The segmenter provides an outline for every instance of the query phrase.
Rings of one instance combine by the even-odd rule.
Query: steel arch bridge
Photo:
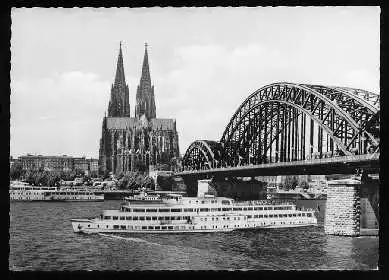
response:
[[[183,166],[189,166],[193,169],[200,170],[200,169],[217,167],[217,163],[220,162],[222,151],[220,143],[215,141],[203,140],[197,140],[192,143],[188,148],[183,159]]]
[[[183,161],[184,168],[197,170],[214,167],[231,166],[279,162],[288,162],[316,158],[322,158],[338,156],[379,152],[379,121],[380,100],[379,95],[363,90],[344,87],[313,85],[281,82],[267,85],[255,91],[241,104],[232,117],[225,130],[219,142],[203,140],[193,142],[186,152]]]

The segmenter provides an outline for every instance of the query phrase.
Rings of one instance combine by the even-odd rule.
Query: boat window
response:
[[[217,212],[217,208],[211,208],[212,213],[213,212]]]
[[[203,200],[200,202],[203,204],[206,202]]]
[[[157,209],[146,209],[146,212],[157,212]]]
[[[155,226],[155,229],[158,230],[160,229],[160,226]]]
[[[170,211],[169,207],[168,209],[159,209],[159,212],[170,212]]]
[[[263,218],[263,215],[258,215],[259,218]]]
[[[293,213],[293,217],[296,217],[296,213]]]
[[[104,219],[107,220],[111,219],[111,216],[104,216]]]
[[[222,200],[222,204],[230,205],[230,201],[228,200]]]
[[[147,229],[147,226],[143,226],[140,228],[144,229]]]
[[[173,226],[168,226],[168,229],[171,230],[173,229]]]
[[[243,211],[247,211],[248,210],[246,206],[245,208],[244,206]]]
[[[264,218],[268,218],[268,215],[264,215]]]
[[[126,219],[127,220],[132,220],[132,217],[131,216],[127,216]]]
[[[272,218],[273,216],[273,214],[269,214],[269,218]]]
[[[157,218],[158,217],[154,216],[153,215],[152,220],[157,220]]]
[[[292,214],[288,214],[288,217],[292,217]]]
[[[145,209],[133,209],[133,212],[145,212]]]
[[[139,220],[145,220],[145,217],[141,216],[140,215]]]
[[[120,216],[120,220],[125,220],[125,216]]]
[[[119,225],[113,225],[114,230],[115,229],[119,229]]]
[[[253,211],[253,207],[248,207],[247,209],[251,211],[252,209]]]
[[[158,220],[163,220],[163,217],[158,217]]]
[[[126,226],[125,225],[121,225],[120,228],[122,229],[126,229]]]
[[[302,216],[306,216],[306,213],[302,213]]]
[[[118,220],[118,216],[113,216],[113,220]]]
[[[151,220],[151,218],[152,217],[148,216],[147,215],[146,220]]]
[[[268,207],[267,211],[268,210],[273,210],[273,207]]]
[[[274,217],[277,218],[278,218],[278,214],[275,214]]]
[[[172,215],[171,220],[176,220],[176,218],[177,217],[173,216]]]
[[[298,216],[301,217],[301,213],[298,213]]]
[[[231,209],[229,208],[222,208],[222,211],[229,211]]]
[[[172,207],[171,212],[182,212],[182,209],[177,208],[173,208]]]
[[[233,210],[236,211],[242,211],[242,208],[238,208],[234,207]]]
[[[210,210],[207,208],[200,208],[200,212],[207,212]]]
[[[154,229],[154,227],[152,226],[148,226],[148,229]]]
[[[252,218],[252,215],[248,215],[247,218]]]
[[[307,213],[307,216],[310,217],[312,216],[312,213]]]
[[[191,208],[188,208],[184,209],[184,212],[193,212],[193,209]]]
[[[135,216],[134,215],[133,220],[138,220],[138,218],[139,217]]]
[[[161,229],[166,230],[168,228],[166,226],[162,226]]]
[[[221,208],[217,208],[218,211],[222,211],[222,209]]]

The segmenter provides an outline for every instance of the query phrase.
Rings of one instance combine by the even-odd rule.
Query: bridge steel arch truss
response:
[[[364,90],[341,87],[288,83],[282,82],[265,86],[252,93],[240,106],[230,120],[219,142],[203,140],[193,142],[186,152],[183,162],[184,168],[199,169],[247,164],[256,164],[276,162],[284,162],[316,158],[331,157],[339,155],[363,154],[379,152],[379,116],[380,100],[379,95]]]
[[[197,140],[192,143],[188,148],[184,156],[183,161],[183,166],[187,168],[188,166],[192,169],[199,170],[204,169],[215,168],[220,165],[221,150],[221,146],[219,142],[206,140]]]
[[[256,164],[273,162],[302,160],[314,157],[329,157],[337,155],[365,154],[379,149],[379,96],[370,92],[354,89],[313,85],[285,83],[275,83],[264,87],[256,91],[245,100],[232,117],[224,132],[220,142],[224,148],[222,157],[225,165],[232,166],[243,164]]]

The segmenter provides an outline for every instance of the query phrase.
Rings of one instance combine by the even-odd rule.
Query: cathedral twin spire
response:
[[[117,65],[117,67],[115,79],[115,85],[124,84],[125,84],[125,78],[124,71],[123,58],[121,45],[121,41],[120,43],[120,46],[118,58]]]
[[[154,86],[151,85],[151,81],[149,67],[147,47],[147,43],[145,43],[145,51],[140,82],[137,89],[135,115],[137,118],[141,118],[143,115],[149,120],[156,117],[156,113],[154,93]]]
[[[109,103],[108,112],[108,117],[130,117],[130,108],[129,101],[128,86],[125,81],[125,79],[122,50],[120,41],[120,46],[117,65],[115,80],[111,90],[111,99]],[[144,115],[149,120],[156,117],[156,112],[154,96],[154,88],[151,84],[150,72],[149,67],[147,47],[147,42],[145,45],[145,51],[140,82],[137,89],[135,113],[135,117],[140,118]]]

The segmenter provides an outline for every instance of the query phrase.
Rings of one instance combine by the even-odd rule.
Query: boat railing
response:
[[[168,224],[172,224],[172,221],[170,220],[161,220],[160,223],[162,225]]]
[[[286,200],[282,200],[276,199],[278,200],[262,200],[244,201],[240,201],[242,202],[236,201],[235,200],[234,205],[241,206],[250,205],[248,206],[259,205],[279,205],[283,204],[284,205],[286,204],[291,205],[295,205],[295,203],[293,200],[289,200],[285,199]]]

